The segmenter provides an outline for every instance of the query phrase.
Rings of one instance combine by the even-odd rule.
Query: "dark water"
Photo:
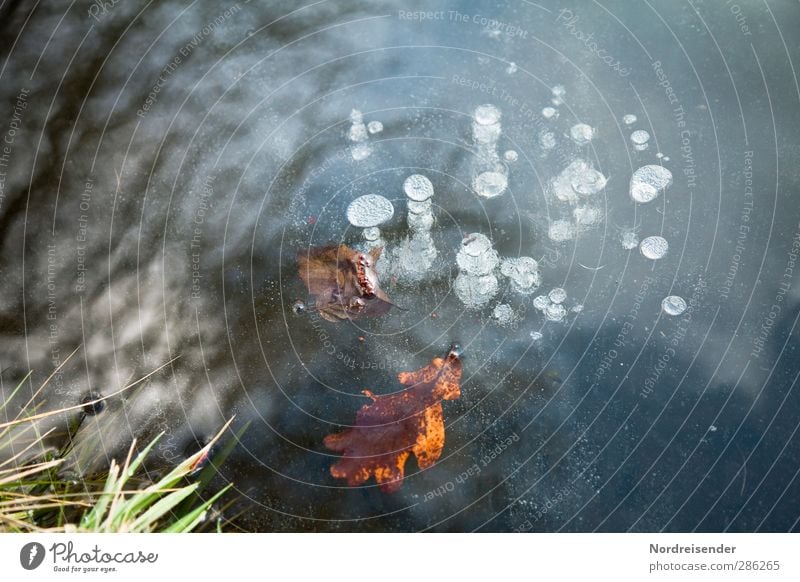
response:
[[[70,472],[92,473],[123,454],[133,438],[167,432],[156,449],[161,462],[177,462],[235,414],[234,430],[250,425],[220,474],[242,497],[225,515],[246,530],[435,531],[797,531],[800,518],[797,331],[799,226],[797,161],[800,90],[795,76],[800,9],[794,2],[556,3],[258,2],[120,2],[6,3],[0,7],[1,62],[0,319],[4,395],[33,369],[25,397],[77,348],[45,389],[48,407],[77,404],[90,390],[110,394],[171,361],[147,381],[109,400],[106,410],[83,423],[72,452]],[[408,235],[402,181],[411,173],[427,174],[434,186],[436,261],[420,280],[386,279],[386,291],[403,308],[381,318],[331,324],[313,313],[293,314],[294,300],[309,300],[293,263],[297,251],[333,242],[358,243],[362,234],[345,219],[346,205],[360,194],[380,193],[394,202],[395,216],[381,228],[390,253]],[[425,365],[455,340],[465,346],[462,397],[443,404],[448,437],[438,464],[422,473],[410,459],[402,490],[385,496],[373,484],[351,489],[328,474],[335,457],[321,444],[324,436],[352,423],[365,387],[383,394],[398,389],[393,375]],[[483,232],[502,257],[531,256],[539,262],[543,285],[533,296],[516,294],[502,276],[498,295],[481,309],[466,309],[455,294],[456,254],[464,233]],[[550,181],[576,158],[586,159],[610,181],[593,199],[602,219],[562,243],[547,236],[553,220],[572,220],[571,209],[550,193]],[[477,162],[470,128],[474,109],[488,102],[503,112],[498,151],[515,150],[507,191],[496,199],[479,198],[470,187]],[[632,171],[646,164],[662,164],[673,173],[674,183],[649,204],[634,204],[628,193]],[[566,307],[584,306],[561,322],[546,321],[531,300],[557,286],[567,290]],[[355,161],[348,135],[353,108],[385,129],[368,137],[369,157]],[[625,231],[668,239],[668,255],[654,262],[619,243]],[[577,146],[568,133],[579,121],[596,128],[590,145]],[[665,315],[660,302],[676,294],[690,305],[682,315]],[[516,321],[503,325],[491,316],[497,303],[511,306]],[[635,128],[650,133],[649,148],[637,152],[628,137]],[[554,132],[555,148],[543,148],[541,133]],[[556,106],[559,118],[545,119],[541,111]]]

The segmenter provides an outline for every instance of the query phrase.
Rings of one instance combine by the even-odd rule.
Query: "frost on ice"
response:
[[[554,288],[546,295],[540,295],[534,298],[533,303],[533,307],[544,314],[546,320],[554,322],[562,322],[569,312],[563,303],[567,298],[567,292],[562,288]],[[583,308],[582,304],[572,309],[573,313],[579,313]]]

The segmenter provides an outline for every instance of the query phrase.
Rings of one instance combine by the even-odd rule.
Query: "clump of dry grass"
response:
[[[14,440],[33,430],[31,441],[18,450],[13,450],[0,465],[0,531],[23,532],[44,531],[91,532],[187,532],[195,530],[206,518],[212,506],[232,485],[227,486],[208,499],[201,499],[199,493],[213,475],[214,465],[207,466],[201,473],[198,469],[208,461],[211,451],[231,424],[230,419],[205,446],[176,466],[156,482],[138,484],[138,477],[143,463],[163,434],[158,435],[137,454],[135,439],[122,465],[113,459],[104,479],[87,480],[77,484],[61,477],[59,471],[65,460],[65,451],[54,451],[44,443],[54,429],[38,435],[36,421],[97,404],[142,382],[161,368],[117,392],[90,402],[40,413],[41,404],[33,404],[56,371],[47,379],[13,419],[0,424],[0,442],[4,448],[13,447]],[[6,408],[31,375],[19,383],[10,396],[0,403],[0,414],[7,414]],[[220,464],[232,447],[233,440],[213,459]]]

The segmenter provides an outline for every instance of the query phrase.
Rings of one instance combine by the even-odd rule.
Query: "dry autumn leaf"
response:
[[[393,305],[388,296],[380,289],[377,275],[374,266],[380,256],[382,249],[377,247],[366,254],[342,245],[336,246],[314,247],[297,255],[299,274],[306,285],[310,294],[315,296],[316,309],[324,319],[334,322],[345,319],[354,319],[384,315]]]
[[[341,433],[328,435],[324,440],[325,447],[344,454],[330,469],[333,477],[346,479],[350,486],[360,485],[373,476],[383,492],[391,493],[399,489],[403,481],[405,464],[410,454],[414,454],[421,469],[429,468],[439,459],[445,443],[445,431],[441,401],[460,397],[461,362],[457,348],[453,347],[445,358],[434,358],[430,364],[416,371],[398,373],[398,379],[406,388],[399,392],[379,397],[366,390],[364,392],[373,402],[365,405],[357,412],[355,426]]]

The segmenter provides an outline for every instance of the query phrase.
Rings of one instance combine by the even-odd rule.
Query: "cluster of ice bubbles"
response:
[[[579,196],[591,196],[601,191],[607,183],[607,178],[600,172],[592,167],[590,163],[582,159],[576,159],[560,172],[552,182],[552,191],[560,201],[574,204],[579,201]]]
[[[485,235],[478,233],[473,233],[463,239],[456,258],[460,271],[454,283],[454,290],[459,299],[468,307],[475,308],[485,305],[496,295],[499,290],[498,278],[492,273],[499,263],[500,259],[490,240]]]
[[[454,284],[454,292],[466,307],[477,308],[487,304],[499,292],[499,284],[496,272],[498,265],[500,274],[508,278],[511,290],[522,295],[532,294],[541,284],[541,276],[537,262],[531,257],[500,258],[488,237],[479,233],[473,233],[464,238],[456,256],[459,272]]]
[[[428,177],[421,174],[413,174],[404,179],[403,190],[407,198],[407,224],[411,232],[411,236],[405,238],[393,253],[394,274],[398,281],[418,281],[429,271],[438,255],[432,236],[432,229],[435,222],[432,198],[434,194],[434,186]]]
[[[511,290],[522,295],[531,294],[542,285],[537,262],[529,257],[501,259],[486,236],[476,233],[464,238],[456,257],[460,272],[454,283],[455,293],[466,306],[476,308],[486,305],[499,291],[497,272],[508,278]],[[601,208],[592,203],[592,198],[606,187],[608,179],[588,162],[579,158],[569,163],[550,183],[550,189],[557,201],[571,205],[572,220],[561,218],[550,221],[548,232],[550,240],[561,242],[573,239],[580,227],[590,227],[601,223],[604,217]],[[435,221],[432,209],[433,184],[426,176],[415,174],[407,177],[402,187],[407,197],[408,225],[412,234],[393,250],[393,273],[400,275],[419,275],[429,269],[438,254],[430,234]],[[473,136],[478,160],[473,175],[473,190],[482,197],[491,198],[501,195],[508,187],[508,169],[502,160],[511,163],[518,160],[517,151],[507,150],[500,159],[496,145],[501,134],[501,112],[496,106],[488,104],[477,107],[473,113]],[[347,209],[347,217],[351,224],[364,229],[363,236],[369,246],[384,245],[377,226],[392,218],[394,209],[390,201],[380,195],[368,194],[353,201]],[[641,204],[653,201],[673,183],[672,172],[660,165],[645,165],[634,171],[631,177],[629,195],[634,202]],[[635,229],[622,231],[620,242],[625,250],[637,248],[646,259],[657,260],[666,256],[669,244],[662,236],[649,236],[640,242]],[[354,160],[369,156],[369,146],[364,143],[370,134],[379,133],[384,128],[380,122],[372,121],[366,126],[360,111],[353,110],[350,117],[352,125],[347,137],[358,145],[352,149]],[[550,321],[562,321],[569,311],[563,304],[567,293],[557,287],[546,295],[537,296],[532,304]],[[595,136],[595,128],[579,122],[570,128],[570,137],[577,145],[587,145]],[[510,325],[516,318],[512,307],[499,303],[493,311],[493,318],[502,325]],[[662,303],[663,312],[677,316],[686,309],[686,302],[678,296],[669,296]],[[645,130],[634,130],[630,137],[635,147],[646,149],[650,136]],[[550,130],[539,133],[539,143],[545,150],[556,146],[556,135]],[[560,86],[553,89],[553,105],[563,104],[564,89]],[[558,110],[549,106],[542,109],[543,118],[552,119],[558,118]],[[626,126],[637,122],[635,115],[628,114],[622,118]],[[578,312],[582,306],[574,306],[572,310]],[[357,149],[362,144],[366,150]]]
[[[644,130],[636,130],[631,133],[630,138],[635,150],[640,151],[645,151],[648,147],[648,143],[650,138],[650,134]]]
[[[673,180],[672,174],[668,169],[658,165],[645,165],[634,171],[630,181],[630,197],[637,203],[647,203],[653,201],[672,184]]]
[[[346,210],[346,216],[351,225],[358,228],[362,228],[362,236],[365,241],[364,245],[367,251],[372,248],[385,246],[385,242],[381,237],[381,233],[378,226],[390,220],[394,215],[394,207],[390,200],[380,195],[374,194],[367,194],[354,199],[348,206]]]
[[[567,297],[566,291],[563,288],[557,287],[552,289],[547,295],[540,295],[533,299],[533,307],[544,314],[546,321],[559,322],[564,320],[568,314],[568,310],[563,304]],[[574,313],[578,313],[583,309],[582,305],[576,305],[570,310]]]
[[[576,159],[566,166],[550,183],[550,190],[558,201],[572,206],[572,214],[573,220],[557,219],[550,222],[548,233],[549,238],[557,243],[573,239],[578,227],[593,227],[603,222],[603,214],[600,208],[592,201],[592,197],[604,189],[608,179],[584,159]]]
[[[487,198],[494,198],[504,193],[508,185],[508,170],[500,158],[497,151],[497,142],[502,132],[501,123],[501,112],[496,106],[489,104],[479,105],[474,111],[472,127],[473,140],[476,147],[476,162],[472,184],[473,190],[480,196]]]
[[[365,124],[362,112],[354,108],[350,114],[350,119],[351,125],[348,132],[348,140],[354,143],[351,149],[352,158],[357,161],[365,159],[371,155],[372,151],[371,147],[366,143],[370,134],[380,133],[383,129],[383,124],[379,121],[370,121],[369,124]]]

